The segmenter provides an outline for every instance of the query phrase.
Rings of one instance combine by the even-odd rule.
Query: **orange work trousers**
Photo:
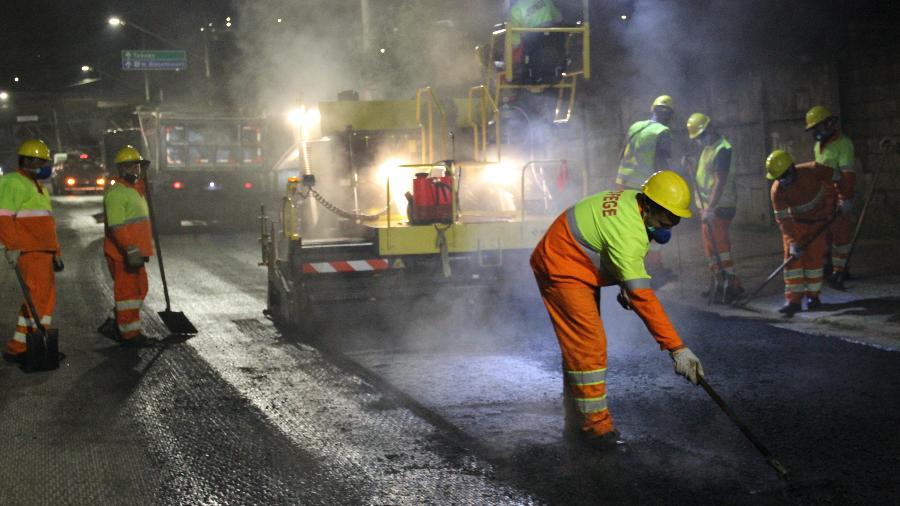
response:
[[[818,298],[820,294],[823,280],[823,261],[827,246],[826,233],[821,233],[805,247],[802,257],[788,263],[783,272],[785,284],[785,297],[788,302],[795,303],[800,303],[805,295],[812,298]],[[825,224],[824,220],[810,223],[794,222],[799,245],[809,241],[815,233]],[[783,234],[784,252],[784,260],[789,259],[789,238]]]
[[[47,328],[52,328],[52,317],[56,302],[56,291],[55,274],[53,270],[53,252],[33,251],[35,252],[23,252],[18,259],[18,265],[29,291],[36,310],[39,314],[41,323]],[[11,355],[18,355],[26,352],[26,334],[36,329],[33,318],[28,308],[27,303],[23,301],[18,313],[18,320],[12,339],[7,342],[6,352]]]
[[[839,273],[845,270],[850,249],[851,244],[851,231],[852,225],[849,217],[839,213],[835,218],[830,227],[831,249],[831,261],[834,273]]]
[[[583,431],[601,435],[613,431],[614,425],[607,406],[605,375],[607,366],[607,343],[599,307],[599,288],[605,284],[590,259],[573,238],[564,213],[551,226],[531,256],[531,263],[541,295],[555,331],[563,359],[564,404],[567,428],[577,426]]]
[[[731,277],[730,285],[736,288],[741,286],[740,280],[736,277],[731,248],[729,230],[732,219],[714,216],[711,223],[707,221],[703,221],[701,227],[704,251],[708,261],[709,269],[714,273],[724,272]],[[713,243],[715,243],[715,248],[718,252],[718,262],[714,250]]]
[[[113,279],[114,287],[115,309],[114,308],[115,319],[121,339],[126,340],[133,339],[141,333],[141,318],[140,313],[142,305],[148,291],[148,279],[145,265],[138,268],[130,268],[126,266],[124,259],[113,258],[109,254],[105,255],[108,267]]]

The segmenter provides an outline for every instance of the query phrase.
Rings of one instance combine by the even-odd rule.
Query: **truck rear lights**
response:
[[[244,189],[245,189],[249,190],[253,188],[253,183],[251,182],[245,182],[243,185]]]
[[[172,189],[179,190],[183,188],[183,183],[180,181],[174,181],[171,186],[172,186]]]

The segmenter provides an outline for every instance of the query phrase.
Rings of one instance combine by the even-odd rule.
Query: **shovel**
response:
[[[162,250],[160,244],[158,232],[152,203],[150,182],[145,168],[143,171],[146,190],[146,196],[151,224],[151,229],[156,251],[163,288],[166,305],[166,310],[158,312],[160,318],[171,333],[177,335],[191,335],[199,333],[196,328],[185,315],[183,312],[176,312],[171,310],[171,306],[164,266]]]
[[[11,263],[14,269],[30,314],[35,324],[35,330],[26,334],[26,349],[24,365],[25,372],[33,372],[59,369],[58,333],[56,329],[47,329],[41,322],[41,318],[36,309],[28,287],[17,263]]]

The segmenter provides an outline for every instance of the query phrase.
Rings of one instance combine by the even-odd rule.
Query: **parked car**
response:
[[[51,181],[53,193],[57,195],[74,194],[101,193],[107,186],[109,179],[104,168],[90,156],[84,153],[73,153],[59,153],[54,156],[54,169]]]

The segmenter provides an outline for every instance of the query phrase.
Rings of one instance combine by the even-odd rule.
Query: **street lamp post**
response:
[[[112,26],[116,27],[121,26],[129,26],[141,32],[142,36],[142,48],[146,50],[146,40],[145,36],[148,35],[162,42],[167,45],[177,49],[182,49],[180,45],[156,33],[129,20],[127,22],[121,18],[116,16],[108,17],[108,23]],[[204,34],[204,52],[203,57],[205,78],[207,86],[207,94],[209,94],[210,74],[210,70],[209,57],[206,40]],[[144,73],[145,99],[148,103],[150,99],[149,92],[149,81],[146,69]],[[184,50],[187,55],[194,57],[195,55],[188,51]]]

